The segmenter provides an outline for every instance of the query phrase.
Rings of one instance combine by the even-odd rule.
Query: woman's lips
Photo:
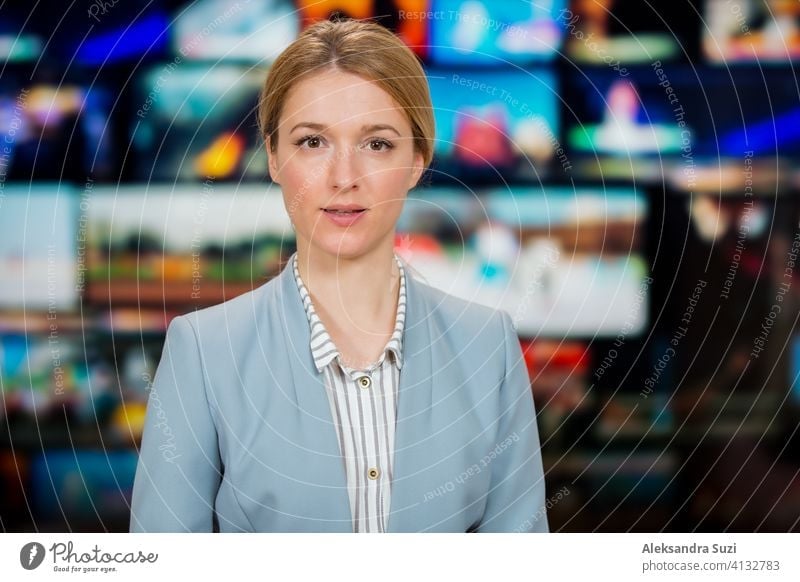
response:
[[[339,226],[348,227],[354,224],[366,213],[366,209],[360,211],[346,212],[336,212],[323,209],[323,213],[335,224]]]

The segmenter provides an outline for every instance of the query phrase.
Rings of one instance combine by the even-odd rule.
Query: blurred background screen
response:
[[[130,499],[147,398],[171,318],[236,297],[276,277],[297,246],[279,186],[271,182],[255,119],[260,89],[273,60],[312,22],[337,17],[370,18],[396,32],[420,59],[429,81],[437,130],[434,161],[421,184],[410,192],[396,230],[395,248],[420,279],[451,294],[508,312],[515,323],[535,398],[548,491],[569,490],[548,512],[551,531],[797,531],[800,523],[800,285],[796,276],[800,237],[800,88],[794,66],[800,57],[800,2],[783,0],[553,0],[493,2],[478,0],[179,1],[58,3],[4,2],[0,8],[0,519],[1,531],[127,531]]]

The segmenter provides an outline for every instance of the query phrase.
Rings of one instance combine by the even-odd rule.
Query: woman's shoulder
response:
[[[219,303],[194,310],[182,315],[197,328],[212,329],[221,329],[230,328],[232,323],[241,322],[252,322],[254,313],[263,305],[266,296],[277,283],[277,278],[273,278],[251,290]]]
[[[428,306],[428,311],[433,319],[451,333],[464,334],[465,338],[471,337],[475,334],[484,334],[488,331],[502,330],[503,325],[502,321],[505,311],[450,293],[419,280],[414,280],[420,293],[424,295]]]

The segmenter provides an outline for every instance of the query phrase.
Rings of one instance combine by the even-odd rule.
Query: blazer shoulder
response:
[[[478,335],[484,336],[488,333],[503,333],[503,317],[507,316],[503,310],[498,309],[453,295],[419,280],[415,278],[415,282],[425,298],[431,316],[441,327],[465,339],[473,338]]]
[[[259,310],[263,309],[265,298],[274,288],[278,284],[277,277],[273,278],[252,290],[220,303],[192,311],[180,316],[190,321],[196,329],[213,330],[228,329],[243,322],[252,322]]]

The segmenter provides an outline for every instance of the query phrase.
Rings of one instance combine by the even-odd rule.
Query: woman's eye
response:
[[[385,140],[381,139],[376,139],[369,142],[369,148],[373,151],[381,151],[388,150],[393,148],[393,144]]]
[[[314,135],[308,135],[310,136],[305,136],[294,142],[297,147],[305,147],[308,149],[319,149],[323,144],[322,136]],[[380,152],[392,149],[394,145],[386,140],[382,139],[374,139],[367,142],[367,146],[370,151]]]
[[[319,145],[321,145],[321,137],[312,135],[310,136],[306,136],[295,142],[295,145],[299,146],[306,145],[311,149],[318,149]]]

